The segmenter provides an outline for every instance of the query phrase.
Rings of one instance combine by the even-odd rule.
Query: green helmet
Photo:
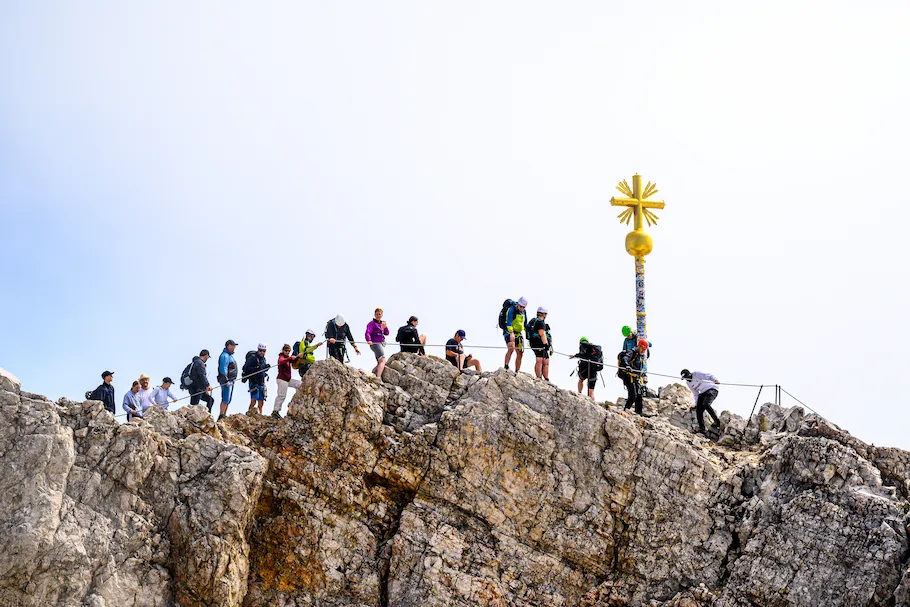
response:
[[[632,334],[632,329],[628,326],[623,326],[622,329],[622,333],[624,337],[628,337]]]
[[[583,343],[588,342],[590,341],[585,337],[584,336],[580,338],[579,343]]]

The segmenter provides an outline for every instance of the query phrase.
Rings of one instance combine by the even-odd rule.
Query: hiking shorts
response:
[[[233,383],[228,386],[226,385],[221,387],[221,401],[224,403],[229,404],[231,403],[233,388]]]
[[[261,401],[265,401],[267,392],[265,384],[251,384],[249,388],[251,399]]]
[[[580,380],[587,380],[589,389],[593,389],[596,387],[597,377],[597,372],[592,369],[590,365],[582,363],[580,363],[578,367],[578,376]]]
[[[545,345],[541,343],[536,345],[532,344],[531,348],[537,358],[544,359],[550,359],[549,345]]]
[[[514,337],[515,339],[515,351],[519,352],[523,352],[524,348],[523,345],[524,341],[524,337],[516,333]],[[510,343],[510,336],[507,332],[504,336],[504,339],[507,344]]]
[[[469,367],[469,364],[472,359],[472,355],[466,354],[463,358],[462,368],[465,369]],[[457,360],[457,356],[451,356],[453,357],[446,356],[447,360],[454,366],[458,366]]]
[[[384,343],[373,343],[370,347],[373,352],[375,356],[377,361],[381,358],[385,358],[384,347]]]

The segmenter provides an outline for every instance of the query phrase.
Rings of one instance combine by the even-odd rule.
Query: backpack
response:
[[[622,350],[617,356],[618,375],[619,374],[621,378],[627,378],[631,380],[634,380],[640,377],[640,373],[634,373],[626,370],[630,368],[636,370],[633,362],[637,351],[635,350]]]
[[[526,331],[527,339],[531,342],[532,346],[542,346],[543,342],[538,332],[541,329],[545,330],[546,337],[549,345],[552,346],[552,338],[545,321],[538,317],[534,317],[526,326]]]
[[[598,373],[603,370],[603,359],[602,348],[598,345],[588,343],[583,349],[582,358],[589,361],[589,367],[593,372]]]
[[[291,367],[294,369],[299,369],[301,364],[301,358],[300,354],[301,346],[301,342],[297,340],[294,344],[292,348],[292,356],[298,356],[295,360],[291,361]]]
[[[253,368],[253,362],[255,359],[250,357],[255,357],[256,351],[254,350],[249,350],[246,355],[244,364],[242,368],[242,377],[241,379],[242,383],[246,383],[250,377],[247,377],[258,369],[258,363],[256,364],[256,368]]]
[[[510,299],[506,299],[502,304],[502,308],[499,314],[498,318],[498,322],[497,326],[504,332],[507,332],[506,321],[507,321],[508,311],[511,307],[515,305],[514,301]]]
[[[182,373],[180,381],[180,389],[185,391],[190,389],[193,382],[191,375],[191,371],[193,366],[192,360],[185,368]]]

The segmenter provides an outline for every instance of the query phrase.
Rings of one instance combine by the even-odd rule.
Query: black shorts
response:
[[[463,369],[468,368],[470,360],[472,359],[472,355],[466,354],[462,356],[464,356],[462,367]],[[457,355],[455,356],[446,356],[447,360],[454,366],[458,367],[457,359]]]
[[[578,376],[580,380],[587,380],[589,389],[595,389],[597,378],[597,372],[593,370],[593,366],[581,361],[578,367]]]
[[[539,344],[534,344],[532,341],[531,348],[537,358],[548,359],[550,358],[549,345]]]

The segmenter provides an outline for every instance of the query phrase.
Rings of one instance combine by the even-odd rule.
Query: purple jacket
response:
[[[374,319],[366,326],[365,341],[376,343],[385,343],[385,336],[389,335],[389,330],[387,327],[383,330],[381,323]]]

